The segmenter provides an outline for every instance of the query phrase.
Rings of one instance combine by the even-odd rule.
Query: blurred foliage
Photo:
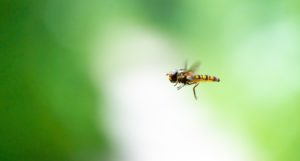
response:
[[[1,64],[0,71],[1,76],[0,85],[0,118],[1,122],[0,135],[1,142],[0,147],[0,160],[13,161],[34,161],[47,160],[52,161],[65,160],[87,160],[105,158],[109,149],[109,145],[102,129],[96,122],[100,121],[97,115],[99,102],[100,95],[95,90],[90,81],[82,62],[78,61],[83,54],[70,49],[63,46],[56,41],[48,30],[42,17],[46,2],[38,1],[8,1],[1,1],[1,17],[0,60]],[[59,23],[59,18],[57,21],[52,23]]]

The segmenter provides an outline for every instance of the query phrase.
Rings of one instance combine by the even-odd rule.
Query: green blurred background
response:
[[[101,120],[101,110],[106,108],[107,98],[105,91],[97,89],[90,73],[90,44],[94,43],[96,33],[104,34],[109,24],[133,23],[153,28],[170,37],[192,52],[176,55],[184,61],[187,57],[203,63],[203,73],[214,73],[221,78],[222,83],[221,88],[211,87],[207,85],[201,88],[208,94],[204,97],[214,104],[213,112],[223,121],[243,129],[250,137],[252,142],[266,151],[272,161],[300,161],[300,103],[299,99],[300,93],[300,45],[300,1],[294,0],[281,1],[277,0],[254,1],[248,0],[225,0],[221,1],[201,0],[197,1],[187,0],[121,0],[101,1],[67,0],[63,1],[55,0],[38,1],[34,0],[1,0],[0,5],[0,122],[0,161],[48,161],[110,160],[114,152],[109,134],[106,129],[107,124]],[[162,74],[169,72],[162,69]],[[106,55],[102,56],[104,63]]]

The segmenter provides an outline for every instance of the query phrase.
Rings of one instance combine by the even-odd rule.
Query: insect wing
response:
[[[187,70],[187,60],[185,60],[184,66],[184,70]]]
[[[193,72],[194,72],[200,67],[201,63],[199,62],[197,62],[193,64],[188,70],[188,71]]]

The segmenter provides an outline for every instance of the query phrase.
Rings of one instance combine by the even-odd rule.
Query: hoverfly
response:
[[[171,83],[175,83],[174,87],[175,86],[178,84],[182,84],[176,88],[179,90],[186,85],[194,85],[193,90],[194,96],[196,100],[197,98],[195,90],[197,86],[198,86],[200,82],[219,82],[220,80],[220,79],[214,76],[207,75],[203,75],[195,74],[194,73],[196,70],[200,65],[199,61],[198,63],[193,64],[188,70],[187,67],[187,63],[185,63],[185,65],[183,69],[178,69],[173,71],[166,74]]]

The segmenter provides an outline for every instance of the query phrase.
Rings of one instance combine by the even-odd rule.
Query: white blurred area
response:
[[[181,68],[186,57],[179,57],[184,52],[179,45],[166,36],[154,30],[137,26],[125,25],[127,26],[110,27],[105,35],[100,34],[99,38],[94,47],[93,67],[93,71],[100,89],[104,92],[107,104],[105,118],[110,136],[113,142],[116,154],[114,158],[115,161],[260,161],[260,156],[256,150],[242,137],[227,129],[219,126],[210,109],[209,103],[199,97],[197,101],[193,99],[192,87],[185,87],[179,91],[169,82],[165,74],[175,68]],[[103,115],[98,119],[103,119]]]

